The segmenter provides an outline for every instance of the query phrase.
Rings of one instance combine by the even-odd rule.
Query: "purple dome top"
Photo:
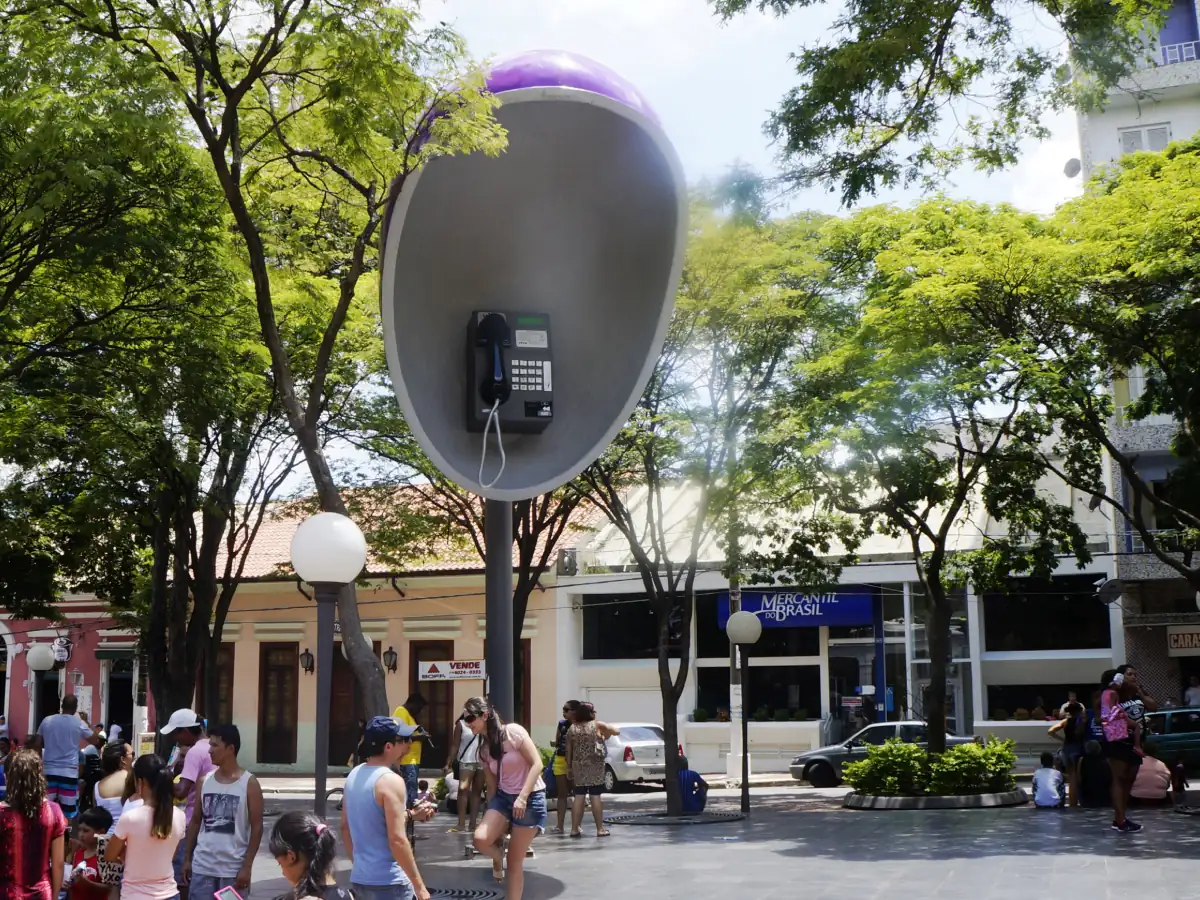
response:
[[[499,95],[512,90],[541,87],[563,87],[579,89],[602,95],[627,105],[657,124],[662,124],[642,94],[629,82],[608,67],[581,55],[558,50],[534,50],[499,62],[489,70],[486,81],[487,90]]]

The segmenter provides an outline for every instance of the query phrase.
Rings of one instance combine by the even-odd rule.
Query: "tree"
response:
[[[1085,111],[1102,106],[1107,92],[1150,53],[1144,35],[1158,32],[1171,5],[1167,0],[1049,2],[1038,0],[1006,5],[989,0],[971,5],[947,0],[870,0],[847,4],[833,26],[830,40],[801,47],[793,57],[800,85],[790,90],[769,119],[765,131],[781,144],[785,181],[795,187],[820,182],[838,190],[847,206],[882,187],[938,180],[964,162],[990,172],[1017,161],[1023,139],[1047,137],[1046,115],[1072,105]],[[753,8],[781,15],[826,5],[815,0],[709,0],[725,20]],[[1022,19],[1028,17],[1055,24],[1064,37],[1067,53],[1030,45]]]
[[[459,38],[441,25],[424,34],[414,31],[414,12],[379,0],[235,0],[203,4],[142,0],[118,5],[98,0],[53,0],[38,6],[48,23],[88,39],[112,42],[139,72],[153,72],[196,132],[234,222],[253,287],[254,308],[283,410],[300,446],[323,511],[345,513],[346,506],[331,471],[320,432],[328,404],[329,363],[364,275],[374,268],[378,235],[387,206],[421,162],[437,154],[478,151],[496,153],[503,147],[503,134],[491,116],[494,101],[481,91],[482,77],[470,73]],[[335,298],[307,341],[287,345],[281,333],[279,299],[281,280],[305,289],[323,281],[333,287]],[[349,659],[370,714],[388,712],[383,668],[364,641],[346,641]],[[338,596],[339,619],[344,633],[362,633],[353,587]],[[309,372],[305,384],[297,379],[300,367]]]
[[[578,478],[582,489],[622,536],[635,563],[657,623],[658,672],[663,705],[668,812],[679,814],[677,706],[688,676],[695,576],[705,561],[700,555],[712,536],[721,534],[735,502],[749,503],[755,485],[751,467],[742,464],[735,451],[738,441],[764,428],[768,401],[786,380],[792,362],[806,353],[805,338],[822,303],[810,270],[817,221],[804,215],[778,224],[723,220],[708,207],[696,204],[691,220],[693,231],[672,320],[661,355],[632,419],[604,455]],[[689,505],[680,513],[680,491]],[[679,661],[672,673],[672,655]]]
[[[0,23],[0,398],[18,379],[37,379],[31,368],[99,353],[111,356],[138,346],[145,337],[144,322],[181,296],[165,283],[195,277],[195,250],[211,240],[217,211],[204,199],[213,185],[195,165],[162,88],[145,82],[109,47],[44,34],[19,18],[5,16]]]
[[[996,329],[1025,344],[1025,354],[1041,368],[1039,399],[1062,424],[1062,446],[1051,460],[1044,446],[1038,449],[1060,477],[1130,524],[1149,553],[1200,592],[1200,462],[1200,367],[1195,350],[1200,344],[1200,308],[1197,304],[1197,234],[1193,223],[1200,210],[1200,140],[1175,144],[1162,153],[1140,153],[1125,157],[1093,183],[1085,196],[1062,207],[1053,220],[1038,228],[1054,243],[1045,267],[1054,274],[1053,288],[1027,294],[1009,311],[979,310],[979,327]],[[1180,464],[1157,486],[1140,464],[1144,449],[1124,429],[1157,413],[1173,418],[1169,445]],[[1140,366],[1146,373],[1144,392],[1119,411],[1114,409],[1111,386]],[[1116,488],[1109,487],[1100,456],[1101,450],[1111,462]]]
[[[1055,441],[1055,418],[1036,402],[1044,376],[1021,343],[979,326],[978,308],[1006,310],[1024,302],[1058,277],[1046,260],[1040,220],[1008,208],[935,200],[908,211],[876,207],[828,228],[822,255],[831,266],[831,281],[853,313],[830,352],[803,366],[794,391],[782,397],[773,442],[780,473],[790,473],[800,488],[797,515],[806,509],[815,483],[820,504],[857,520],[860,538],[874,530],[907,541],[926,600],[931,683],[925,707],[931,752],[945,750],[945,704],[952,588],[970,581],[978,589],[1004,587],[1020,576],[1048,578],[1065,555],[1083,564],[1089,560],[1088,543],[1069,506],[1058,502],[1044,484],[1051,468],[1037,448]],[[959,534],[977,533],[978,549],[962,550]]]

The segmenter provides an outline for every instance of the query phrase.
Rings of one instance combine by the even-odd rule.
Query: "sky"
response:
[[[715,16],[707,0],[425,0],[421,11],[425,19],[450,23],[466,38],[471,54],[480,59],[501,59],[530,49],[561,49],[586,55],[612,68],[638,87],[659,115],[691,181],[719,176],[738,160],[766,174],[777,171],[776,154],[762,128],[770,111],[796,80],[787,57],[800,46],[826,30],[838,5],[810,7],[781,18],[754,12],[725,24]],[[1081,189],[1079,180],[1064,177],[1062,166],[1079,152],[1074,113],[1065,113],[1046,121],[1054,135],[1049,140],[1027,147],[1020,163],[1010,171],[989,175],[964,169],[945,189],[951,196],[989,202],[1009,202],[1028,211],[1046,213]],[[789,208],[837,212],[838,196],[816,187],[790,199]],[[1026,22],[1026,26],[1038,40],[1058,40],[1041,22]],[[878,198],[903,202],[920,198],[916,188]]]

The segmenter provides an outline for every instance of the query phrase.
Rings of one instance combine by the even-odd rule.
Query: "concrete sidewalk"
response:
[[[315,783],[313,777],[297,776],[276,776],[267,775],[258,777],[264,794],[278,796],[300,795],[313,796],[315,789]],[[756,787],[770,787],[797,786],[801,784],[785,773],[769,773],[750,776],[750,783]],[[712,789],[723,789],[741,783],[736,779],[730,780],[724,773],[703,776]],[[327,781],[327,790],[341,789],[345,781],[344,776],[330,776]],[[423,773],[421,777],[428,780],[433,784],[441,775],[432,773],[427,774]]]

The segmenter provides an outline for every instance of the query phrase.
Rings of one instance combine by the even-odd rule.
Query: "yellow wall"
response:
[[[226,624],[225,641],[234,643],[233,717],[243,737],[242,760],[257,772],[312,772],[314,764],[317,677],[299,673],[297,763],[293,766],[257,765],[260,643],[296,641],[300,653],[307,649],[317,656],[316,605],[297,591],[295,583],[246,583],[239,588]],[[453,640],[455,659],[481,659],[485,634],[483,579],[478,576],[421,579],[418,587],[411,581],[400,584],[405,595],[402,599],[389,583],[375,584],[358,590],[359,610],[367,638],[379,641],[383,652],[392,646],[399,657],[396,673],[385,673],[389,700],[392,709],[407,699],[409,684],[409,642],[413,640]],[[570,613],[557,610],[556,592],[552,587],[531,597],[523,635],[531,640],[531,732],[542,746],[551,742],[561,703],[556,694],[556,615]],[[483,691],[482,681],[454,682],[454,696],[456,705]],[[434,754],[438,765],[444,757],[445,748],[438,747]]]

